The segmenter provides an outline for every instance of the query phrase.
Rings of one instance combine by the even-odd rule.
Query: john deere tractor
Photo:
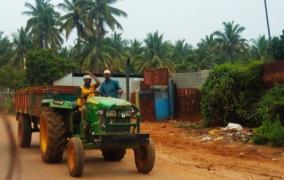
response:
[[[30,142],[25,144],[21,143],[20,147],[28,147],[30,143],[31,132],[38,130],[37,125],[39,123],[40,141],[40,147],[42,160],[47,163],[59,163],[62,159],[64,150],[66,147],[68,168],[71,176],[78,177],[82,175],[84,167],[84,150],[100,150],[104,159],[108,161],[119,161],[124,158],[127,149],[132,149],[134,153],[136,167],[139,173],[149,173],[153,168],[155,161],[155,150],[153,141],[149,138],[149,134],[140,133],[140,114],[138,108],[130,103],[124,100],[105,97],[89,97],[83,107],[77,107],[75,101],[79,93],[67,93],[64,88],[54,87],[40,93],[30,93],[27,99],[30,99],[30,108],[32,113],[28,114],[18,112],[19,130],[19,137],[22,142]],[[37,117],[35,109],[39,108],[40,115]],[[40,99],[40,105],[37,103]],[[17,94],[21,98],[21,94]]]

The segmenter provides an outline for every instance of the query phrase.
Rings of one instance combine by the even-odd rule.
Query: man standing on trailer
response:
[[[111,79],[111,71],[109,70],[105,70],[103,74],[104,74],[105,80],[101,85],[99,90],[101,94],[101,96],[108,97],[119,98],[123,92],[121,87],[120,86],[118,81]]]

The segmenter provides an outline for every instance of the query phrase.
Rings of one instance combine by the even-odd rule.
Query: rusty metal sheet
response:
[[[148,70],[144,70],[144,81],[145,85],[168,85],[169,77],[169,73],[167,68],[159,68],[161,69]]]
[[[142,80],[140,83],[140,91],[143,91],[141,92],[146,91],[150,90],[150,86],[145,84],[144,80],[143,82]]]
[[[140,94],[140,110],[142,118],[142,121],[154,121],[156,120],[155,115],[154,98],[154,93],[150,92],[145,92]]]
[[[196,121],[201,119],[201,110],[200,105],[201,95],[199,89],[177,89],[176,104],[176,108],[177,118],[180,120],[192,121]]]

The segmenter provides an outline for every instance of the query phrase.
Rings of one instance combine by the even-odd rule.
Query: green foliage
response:
[[[27,78],[30,84],[33,85],[51,85],[53,81],[58,79],[67,74],[71,72],[75,69],[75,65],[71,61],[64,58],[63,58],[55,52],[51,50],[36,50],[38,51],[33,51],[28,54],[27,59]]]
[[[170,42],[164,40],[163,34],[159,34],[158,30],[154,33],[149,33],[144,41],[145,43],[145,54],[144,59],[140,61],[139,67],[140,71],[141,71],[146,68],[168,68],[170,72],[175,72],[176,68],[175,64],[172,60],[170,56],[172,51],[172,46]]]
[[[223,31],[217,31],[213,34],[216,36],[217,46],[220,51],[225,55],[226,59],[230,60],[230,62],[232,62],[239,59],[238,57],[240,57],[246,50],[248,46],[247,41],[247,40],[241,37],[241,33],[246,29],[238,24],[235,24],[233,20],[232,22],[225,22],[223,23],[224,29]]]
[[[271,53],[269,55],[269,42],[266,38],[265,35],[261,35],[263,36],[259,36],[257,39],[253,39],[252,41],[253,45],[252,43],[251,55],[256,58],[266,62],[272,60]]]
[[[271,120],[276,120],[274,119],[281,121],[284,125],[284,86],[276,86],[265,93],[262,97],[259,103],[258,102],[258,107],[257,112],[262,121]]]
[[[25,56],[26,56],[28,51],[31,47],[31,40],[28,34],[24,28],[22,26],[18,31],[17,33],[13,34],[13,42],[14,50],[12,60],[12,64],[17,67],[23,69],[24,69],[25,65]]]
[[[0,89],[7,89],[14,90],[18,89],[27,85],[26,76],[25,72],[23,70],[19,70],[7,65],[0,68]]]
[[[22,13],[30,17],[27,22],[26,28],[32,40],[34,47],[41,48],[49,48],[56,49],[56,50],[60,48],[63,42],[63,37],[62,39],[60,28],[62,24],[61,21],[60,17],[60,13],[55,10],[53,4],[51,4],[50,0],[35,0],[34,4],[32,4],[28,2],[25,3],[25,7],[29,10]]]
[[[7,96],[3,97],[3,99],[1,99],[0,108],[0,112],[7,112],[12,113],[14,110],[13,96],[9,95],[5,95]]]
[[[273,55],[275,60],[284,60],[284,29],[282,32],[282,36],[281,34],[280,37],[275,37],[272,39],[272,43]]]
[[[258,128],[257,129],[255,134],[253,138],[254,143],[259,144],[268,144],[272,146],[284,146],[284,128],[279,120],[271,121],[273,120],[267,120],[263,121],[261,126]]]
[[[268,144],[274,146],[284,146],[284,126],[283,128],[284,122],[284,86],[277,86],[267,91],[262,97],[258,104],[258,107],[257,112],[259,117],[262,122],[262,125],[258,128],[257,129],[255,134],[253,140],[256,144]]]
[[[59,53],[62,59],[68,59],[76,62],[81,70],[91,69],[95,72],[102,72],[105,68],[109,68],[116,73],[124,73],[125,69],[125,63],[127,59],[131,59],[131,73],[141,74],[145,68],[153,68],[166,67],[172,72],[182,72],[197,71],[206,69],[210,69],[217,64],[241,62],[248,62],[249,59],[260,59],[267,62],[270,58],[269,43],[264,36],[252,41],[251,47],[247,40],[242,37],[245,27],[233,22],[224,22],[221,31],[216,31],[205,37],[194,47],[184,40],[178,40],[175,42],[171,42],[166,39],[163,34],[156,32],[148,33],[147,37],[142,41],[124,39],[122,34],[114,33],[118,29],[124,29],[120,23],[121,18],[127,17],[127,13],[115,6],[118,0],[62,0],[57,5],[53,2],[49,0],[32,0],[34,1],[25,3],[26,10],[22,13],[28,17],[26,27],[19,29],[18,33],[13,35],[12,44],[9,39],[0,32],[0,65],[12,65],[22,70],[24,68],[26,57],[29,51],[35,49],[52,49]],[[284,34],[279,37],[275,37],[272,42],[274,55],[277,59],[283,59],[284,45]],[[68,39],[74,30],[77,33],[76,41],[75,45],[68,48],[61,48],[64,43],[63,35]],[[57,8],[61,9],[63,13],[61,15]],[[42,82],[46,82],[45,78]]]
[[[12,44],[7,36],[4,36],[2,32],[0,30],[0,66],[7,64],[11,59],[13,53]]]
[[[207,80],[201,90],[202,94],[201,106],[204,120],[207,125],[214,126],[221,125],[225,125],[229,122],[239,123],[246,126],[256,126],[260,124],[256,113],[257,103],[263,93],[263,89],[261,79],[261,62],[253,62],[247,65],[239,64],[225,64],[214,67],[211,71]]]

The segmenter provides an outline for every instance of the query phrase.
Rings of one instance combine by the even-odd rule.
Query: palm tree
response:
[[[140,60],[139,71],[143,71],[143,69],[148,68],[168,68],[171,72],[175,72],[176,70],[176,66],[174,62],[170,59],[170,57],[172,46],[169,41],[164,41],[163,39],[163,35],[160,35],[157,30],[155,33],[149,33],[144,41],[146,46],[145,47],[145,56],[141,62]]]
[[[241,37],[241,33],[246,29],[238,24],[233,23],[235,22],[227,22],[229,23],[224,22],[223,24],[224,26],[224,30],[222,31],[217,31],[213,34],[216,36],[216,41],[218,44],[219,49],[225,54],[226,58],[227,58],[232,62],[238,58],[238,55],[244,53],[245,50],[248,46],[245,39]]]
[[[88,13],[88,28],[91,29],[95,28],[95,33],[96,37],[100,39],[104,37],[107,31],[106,32],[106,27],[111,29],[112,31],[116,29],[123,29],[121,24],[120,24],[116,18],[117,17],[127,17],[127,15],[124,11],[114,7],[112,5],[116,3],[119,0],[83,0],[83,5]]]
[[[3,35],[3,32],[0,32],[0,66],[2,66],[6,64],[10,63],[10,59],[13,53],[12,43],[10,41],[8,37]]]
[[[176,41],[173,48],[172,59],[177,63],[179,63],[183,61],[183,60],[188,58],[188,56],[192,55],[192,46],[185,42],[187,41],[183,40],[179,40],[177,41]]]
[[[121,73],[125,69],[125,65],[128,58],[128,55],[126,49],[128,42],[127,40],[122,39],[122,35],[115,32],[115,33],[112,34],[110,38],[106,38],[104,42],[105,42],[105,45],[107,48],[108,53],[111,59],[109,59],[108,64],[108,68],[111,68],[112,71],[117,73]]]
[[[269,42],[266,38],[265,35],[261,35],[263,36],[259,36],[257,39],[253,39],[252,42],[252,55],[255,57],[260,59],[264,61],[268,60],[270,58],[269,51]]]
[[[214,37],[214,34],[209,34],[211,35],[206,35],[205,38],[201,39],[201,42],[197,44],[197,48],[198,47],[195,52],[195,58],[199,59],[201,61],[207,61],[208,63],[208,67],[213,66],[211,65],[215,63],[220,64],[225,63],[224,59],[227,58],[221,53],[219,53],[219,45],[217,41]]]
[[[31,42],[30,38],[27,33],[23,27],[21,27],[18,31],[18,33],[17,34],[13,34],[13,43],[14,49],[13,64],[19,64],[24,70],[26,67],[26,58],[25,60],[28,51],[31,46]]]
[[[82,68],[83,70],[92,69],[92,71],[96,72],[100,72],[104,69],[109,67],[108,65],[109,59],[111,59],[110,54],[109,56],[108,48],[105,44],[103,40],[103,42],[99,48],[97,46],[97,39],[94,37],[90,37],[86,40],[82,40],[82,47],[80,55],[80,62],[79,62],[82,66]],[[94,61],[94,59],[101,60],[99,61]]]
[[[59,27],[60,28],[61,26],[60,15],[56,10],[55,12],[54,8],[52,4],[50,4],[50,0],[35,0],[35,5],[32,4],[27,2],[25,3],[25,7],[28,8],[28,11],[24,11],[23,14],[31,17],[28,19],[26,28],[30,35],[32,39],[34,45],[39,48],[47,48],[58,49],[60,48],[63,41]]]
[[[129,45],[127,48],[127,52],[128,56],[129,57],[131,61],[130,62],[131,70],[129,71],[137,73],[141,73],[143,72],[139,71],[139,62],[141,62],[143,60],[144,54],[145,49],[140,41],[136,39],[132,40],[130,40]]]
[[[106,28],[108,28],[113,31],[113,30],[118,29],[122,29],[122,25],[120,24],[116,18],[117,17],[127,17],[127,14],[123,11],[119,9],[112,6],[114,4],[118,1],[116,0],[81,0],[80,5],[85,8],[84,9],[87,13],[87,22],[86,27],[88,34],[92,39],[94,34],[96,44],[95,42],[96,53],[93,60],[95,62],[91,63],[95,66],[96,61],[101,61],[100,57],[102,57],[101,53],[102,47],[101,49],[103,39],[106,34],[107,33]]]
[[[82,38],[86,38],[85,25],[86,24],[85,19],[86,19],[85,14],[86,13],[80,5],[80,0],[64,0],[64,2],[57,5],[60,8],[67,13],[65,15],[61,17],[61,19],[63,22],[62,26],[61,28],[65,30],[66,39],[70,38],[68,37],[75,28],[77,32],[77,40],[78,56],[80,53],[80,42]]]

